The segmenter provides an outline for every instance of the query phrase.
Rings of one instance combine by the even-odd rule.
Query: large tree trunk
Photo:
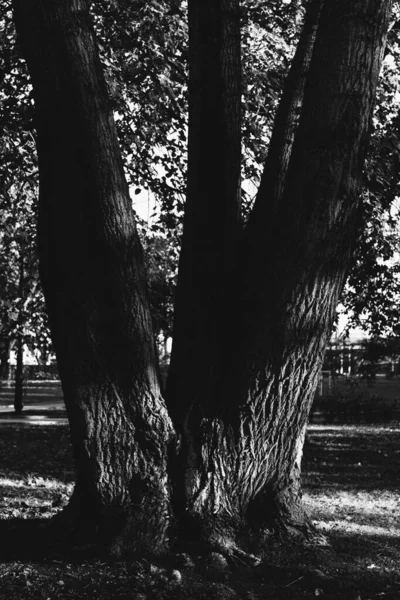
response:
[[[108,98],[90,19],[88,2],[84,0],[14,0],[14,7],[18,35],[30,70],[34,91],[40,177],[39,238],[40,270],[69,420],[76,465],[76,483],[72,499],[63,519],[80,539],[111,544],[116,553],[128,544],[133,550],[159,552],[167,547],[171,519],[167,470],[167,447],[172,435],[172,427],[160,393],[156,356],[146,295],[143,260]]]
[[[178,289],[178,298],[168,395],[181,439],[181,451],[175,468],[183,480],[175,489],[174,504],[189,538],[206,541],[215,547],[234,550],[244,535],[260,542],[271,529],[303,535],[310,527],[301,505],[300,466],[306,425],[337,303],[355,243],[359,184],[391,6],[388,0],[310,2],[303,33],[278,112],[265,171],[255,206],[242,239],[238,241],[237,198],[236,170],[232,178],[224,164],[238,144],[236,134],[218,158],[212,150],[224,144],[224,131],[229,129],[229,112],[221,112],[219,102],[209,103],[210,86],[201,88],[201,80],[192,79],[189,150],[195,147],[200,157],[195,165],[189,158],[187,211]],[[211,31],[222,29],[221,20],[233,31],[237,2],[213,2],[214,11],[202,0],[189,0],[192,38],[191,71],[202,71],[198,63],[204,60],[211,83],[227,70],[228,56],[238,62],[237,28],[233,35],[219,38],[222,46],[211,60],[210,45],[201,44],[205,18]],[[218,226],[220,240],[200,237]],[[210,297],[220,298],[217,311]],[[222,85],[211,87],[217,97]],[[202,127],[198,126],[197,114],[203,115]],[[213,265],[207,268],[207,278],[200,265]],[[220,127],[207,126],[207,119]]]
[[[176,459],[166,461],[174,430],[160,394],[155,350],[146,298],[143,262],[107,95],[85,0],[13,0],[18,31],[31,74],[35,97],[40,179],[39,244],[41,274],[70,424],[78,477],[73,498],[64,514],[86,539],[111,543],[116,552],[129,546],[135,550],[157,552],[167,548],[171,515],[169,481],[173,483],[172,504],[181,525],[180,535],[233,552],[247,535],[260,541],[271,528],[301,533],[309,527],[300,503],[300,463],[306,423],[335,309],[354,243],[358,188],[390,7],[390,0],[311,1],[306,24],[278,112],[268,161],[254,210],[245,229],[240,218],[240,37],[238,0],[189,0],[190,58],[190,106],[188,195],[178,289],[174,345],[167,391],[168,407],[179,435]]]

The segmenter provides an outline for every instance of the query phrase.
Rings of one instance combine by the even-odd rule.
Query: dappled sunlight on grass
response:
[[[335,520],[327,522],[322,521],[316,522],[319,528],[326,533],[330,533],[337,531],[349,534],[355,533],[358,535],[377,536],[381,537],[400,538],[400,529],[387,529],[387,528],[369,525],[362,525],[358,523],[353,523],[345,521],[339,521]]]
[[[304,502],[310,516],[317,529],[328,536],[334,552],[323,560],[332,572],[338,571],[344,577],[359,581],[365,590],[361,598],[400,598],[400,579],[399,575],[400,553],[400,472],[399,468],[400,448],[400,428],[396,425],[387,426],[343,425],[311,425],[308,431],[308,441],[305,447],[303,468]]]
[[[400,428],[396,425],[381,426],[349,425],[310,425],[308,431],[308,441],[305,446],[304,453],[304,482],[308,489],[320,490],[322,482],[325,487],[351,490],[353,492],[372,491],[376,489],[397,491],[400,487],[398,464],[400,460]]]
[[[27,519],[40,517],[43,518],[48,518],[52,516],[67,503],[73,489],[73,484],[67,484],[55,479],[45,479],[41,477],[36,477],[28,476],[24,478],[10,477],[0,477],[0,514],[2,519],[19,518]]]
[[[324,437],[332,437],[336,438],[341,436],[347,438],[351,434],[356,433],[372,435],[379,435],[383,432],[387,432],[400,433],[400,427],[397,425],[366,425],[362,424],[358,425],[353,424],[351,425],[345,425],[341,424],[333,425],[310,424],[307,431],[314,433],[312,434],[316,436],[320,435]]]
[[[326,532],[333,529],[348,533],[356,533],[360,535],[376,535],[400,538],[400,522],[398,517],[400,505],[400,493],[383,491],[369,492],[352,492],[347,490],[332,493],[325,491],[305,493],[304,502],[315,524]]]

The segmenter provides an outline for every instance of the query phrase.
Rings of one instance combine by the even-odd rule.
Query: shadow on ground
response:
[[[47,527],[48,522],[67,502],[72,490],[74,477],[68,427],[2,423],[0,430],[0,598],[27,600],[54,598],[73,600],[96,599],[187,600],[263,600],[267,598],[294,600],[318,597],[333,600],[400,600],[400,528],[398,517],[400,502],[400,473],[398,467],[400,451],[400,427],[314,425],[310,427],[304,457],[305,502],[316,527],[330,538],[331,546],[287,546],[271,543],[263,562],[254,569],[228,564],[219,568],[217,556],[208,563],[201,557],[193,557],[192,566],[183,564],[181,555],[151,563],[146,560],[111,562],[103,557],[94,557],[90,548],[78,549],[53,540]]]

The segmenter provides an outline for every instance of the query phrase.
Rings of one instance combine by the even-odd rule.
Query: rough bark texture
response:
[[[117,554],[124,545],[139,551],[160,552],[167,546],[170,521],[169,492],[167,478],[167,446],[173,430],[159,390],[156,356],[146,296],[142,251],[137,234],[110,106],[90,20],[87,1],[82,0],[14,0],[17,31],[30,72],[34,89],[40,177],[39,240],[40,270],[70,425],[77,470],[77,480],[72,500],[65,514],[80,539],[110,543]]]
[[[257,200],[242,240],[236,246],[232,256],[238,259],[234,271],[229,261],[219,261],[219,254],[198,250],[196,262],[214,264],[213,276],[206,281],[192,268],[194,301],[187,295],[187,305],[176,314],[178,341],[174,343],[169,401],[187,409],[178,416],[176,425],[182,437],[180,458],[186,484],[175,490],[175,507],[184,517],[185,531],[217,547],[235,549],[242,535],[252,530],[256,538],[272,529],[303,535],[310,527],[301,505],[300,466],[305,429],[339,295],[343,285],[355,240],[358,190],[390,11],[390,2],[382,0],[354,1],[311,2],[304,30],[278,112],[268,160]],[[209,195],[196,193],[197,170],[189,161],[188,210],[192,216],[206,207]],[[191,311],[198,315],[197,302],[202,304],[218,336],[194,336]],[[214,206],[223,207],[226,224],[237,205],[237,190],[231,190],[227,201],[212,195]],[[224,300],[220,313],[210,312],[203,298],[205,285]],[[181,351],[179,339],[185,331],[187,354],[184,371],[178,372]],[[211,394],[206,387],[218,353],[222,357]],[[208,93],[198,87],[190,110],[198,111]],[[218,131],[209,132],[208,148],[218,146]],[[223,68],[224,51],[220,52],[220,65],[207,63],[213,72]],[[185,247],[191,244],[191,234],[184,230],[183,273]],[[235,229],[223,230],[228,240],[233,239],[239,226],[235,223]],[[200,60],[201,55],[192,51],[191,61]],[[178,296],[187,284],[180,278]],[[223,181],[226,173],[222,167],[218,181]],[[192,1],[198,11],[203,3]],[[192,29],[199,26],[192,16]]]

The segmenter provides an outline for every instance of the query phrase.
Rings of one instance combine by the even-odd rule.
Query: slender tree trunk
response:
[[[272,529],[302,535],[309,531],[309,522],[301,506],[300,467],[306,426],[336,308],[355,242],[359,186],[391,6],[390,0],[353,1],[331,0],[310,3],[303,33],[278,111],[265,172],[254,209],[242,240],[238,239],[238,223],[228,217],[237,209],[237,189],[232,187],[224,198],[203,187],[202,194],[196,167],[189,160],[187,217],[194,231],[208,230],[200,217],[210,197],[218,215],[223,214],[218,227],[221,239],[233,240],[226,252],[236,265],[235,269],[216,244],[194,244],[191,230],[185,228],[177,299],[185,297],[187,306],[177,308],[168,401],[180,409],[174,413],[182,442],[177,469],[184,472],[184,483],[175,489],[175,505],[189,539],[196,537],[218,548],[236,552],[242,538],[262,540]],[[196,119],[191,116],[189,135],[203,152],[201,160],[203,181],[207,165],[222,189],[231,179],[224,167],[225,153],[221,152],[218,174],[212,163],[217,158],[208,149],[220,147],[221,131],[195,127]],[[213,13],[199,0],[192,0],[192,46],[201,34],[202,21],[193,16],[207,10],[210,31],[219,26],[219,18],[228,19],[232,12],[222,9]],[[203,53],[191,49],[192,72],[199,68],[198,61],[206,62],[210,81],[218,70],[223,72],[226,54],[222,48],[212,62],[208,56],[208,46],[199,44]],[[191,111],[201,113],[211,87],[197,87],[192,93]],[[213,265],[212,276],[206,279],[185,257],[188,245],[196,255],[196,265]],[[219,312],[209,310],[212,294],[221,299]],[[207,114],[211,123],[220,118],[215,106],[209,106]],[[190,281],[192,296],[185,292]],[[209,208],[208,220],[215,218]],[[188,353],[183,360],[183,346]]]
[[[29,68],[34,90],[40,178],[39,231],[40,271],[70,426],[76,466],[76,483],[71,502],[62,515],[61,522],[82,541],[109,543],[116,554],[127,547],[142,552],[161,552],[167,547],[171,520],[167,474],[167,449],[173,430],[160,393],[156,355],[147,301],[143,259],[124,173],[112,114],[92,29],[88,3],[84,0],[14,0],[17,31]]]
[[[18,332],[16,342],[16,357],[15,380],[14,403],[14,409],[17,414],[21,414],[23,410],[23,352],[24,340],[22,332],[23,324],[23,318],[22,305],[19,310],[18,321]],[[24,260],[23,249],[21,245],[20,249],[19,266],[19,274],[18,293],[21,300],[24,294]]]
[[[9,360],[11,345],[11,340],[8,339],[2,342],[0,354],[0,379],[4,380],[8,379],[9,375]]]
[[[16,350],[16,362],[15,375],[14,408],[16,414],[21,415],[24,407],[23,400],[23,337],[19,334],[17,339]]]

